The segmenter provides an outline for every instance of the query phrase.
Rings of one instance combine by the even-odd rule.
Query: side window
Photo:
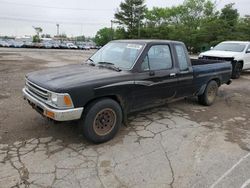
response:
[[[189,69],[187,68],[189,68],[187,59],[185,51],[182,45],[175,45],[175,47],[176,51],[179,64],[180,68],[181,71],[185,71]]]
[[[250,51],[250,44],[247,49],[247,51]]]
[[[141,69],[144,71],[151,69],[149,70],[157,70],[168,69],[172,68],[173,63],[172,62],[171,52],[170,49],[168,45],[155,45],[153,46],[152,46],[148,52],[148,53],[142,64]]]

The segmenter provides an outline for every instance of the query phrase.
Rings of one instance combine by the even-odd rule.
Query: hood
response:
[[[83,64],[77,64],[73,65],[69,65],[65,66],[46,69],[29,73],[26,76],[27,79],[32,82],[39,86],[52,91],[61,91],[61,90],[70,88],[89,83],[97,82],[101,80],[110,78],[125,75],[123,74],[128,74],[127,71],[123,71],[119,72],[105,68],[98,67],[94,67],[89,65]]]
[[[235,52],[223,51],[209,50],[211,51],[204,52],[199,55],[206,56],[218,57],[227,58],[235,58],[238,54],[239,56],[240,52]]]

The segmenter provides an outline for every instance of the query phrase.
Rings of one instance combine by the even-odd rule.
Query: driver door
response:
[[[139,110],[144,109],[165,104],[169,99],[175,98],[176,94],[177,79],[176,74],[177,72],[174,66],[171,50],[169,45],[153,45],[149,48],[148,52],[143,61],[141,65],[141,72],[135,76],[135,88],[133,92],[133,110]]]

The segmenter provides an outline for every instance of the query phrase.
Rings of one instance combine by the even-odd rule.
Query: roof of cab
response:
[[[184,43],[179,41],[165,40],[149,39],[127,39],[123,40],[114,40],[110,42],[121,42],[130,43],[128,42],[133,43],[141,43],[145,44],[152,43],[175,43],[182,44]]]
[[[224,41],[221,43],[234,43],[245,44],[249,44],[250,42],[248,41]]]

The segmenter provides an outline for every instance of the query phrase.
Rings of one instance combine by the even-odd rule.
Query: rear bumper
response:
[[[51,119],[58,121],[67,121],[76,120],[80,119],[84,108],[82,106],[82,108],[64,109],[63,110],[57,109],[52,108],[37,99],[27,92],[25,88],[22,89],[23,93],[24,99],[28,101],[30,105],[40,113],[45,116]]]

